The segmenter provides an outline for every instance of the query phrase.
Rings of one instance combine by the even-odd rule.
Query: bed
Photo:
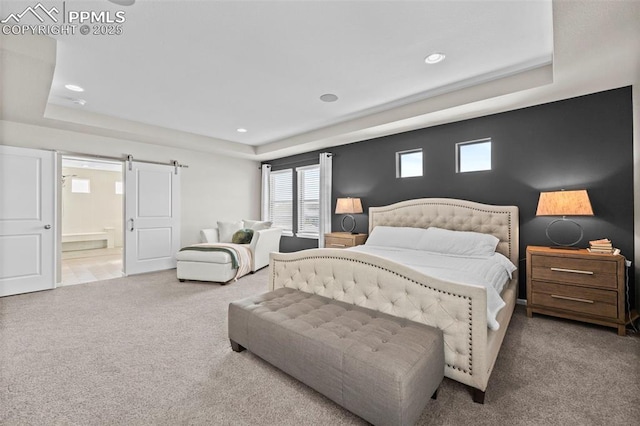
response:
[[[475,285],[465,285],[452,281],[427,275],[411,267],[377,255],[361,251],[333,249],[314,249],[291,253],[272,253],[270,263],[270,289],[288,287],[350,303],[436,327],[443,331],[445,347],[445,376],[472,387],[475,402],[483,403],[486,389],[516,302],[518,282],[517,271],[507,282],[499,295],[505,304],[499,311],[491,328],[487,313],[487,288]],[[369,234],[377,227],[437,228],[455,231],[468,231],[495,236],[498,241],[495,251],[510,260],[514,265],[518,265],[518,208],[514,206],[494,206],[463,200],[440,198],[425,198],[405,201],[382,207],[369,208]]]

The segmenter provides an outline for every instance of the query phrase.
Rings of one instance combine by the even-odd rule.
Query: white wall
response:
[[[154,145],[132,141],[9,121],[0,121],[0,144],[73,153],[124,158],[129,154],[133,155],[134,159],[169,163],[173,159],[190,167],[181,169],[181,226],[182,230],[181,245],[186,245],[199,242],[199,229],[214,226],[218,220],[258,218],[260,210],[260,183],[259,162],[206,153]]]
[[[67,177],[61,191],[61,212],[62,234],[68,234],[98,232],[104,232],[106,227],[114,229],[114,247],[123,247],[123,227],[124,215],[123,194],[117,194],[115,190],[116,182],[123,182],[123,172],[100,170],[85,168],[62,167],[62,175]],[[72,183],[73,179],[84,179],[89,181],[90,189],[89,193],[72,192]]]

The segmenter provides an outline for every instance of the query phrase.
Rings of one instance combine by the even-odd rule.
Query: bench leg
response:
[[[482,391],[476,388],[473,388],[473,400],[475,403],[484,404],[485,396],[485,391]]]
[[[245,348],[234,341],[232,340],[230,340],[231,346],[233,351],[236,352],[241,352],[245,350],[247,348]]]
[[[431,399],[435,399],[433,400],[437,399],[438,391],[440,389],[436,389],[432,396],[431,395]]]

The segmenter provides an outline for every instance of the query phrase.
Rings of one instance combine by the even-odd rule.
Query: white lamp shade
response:
[[[536,216],[575,216],[579,215],[592,216],[594,215],[590,201],[586,190],[577,190],[563,191],[541,192],[536,213]]]
[[[363,210],[360,198],[338,198],[337,201],[335,213],[338,214],[358,214],[363,212]]]

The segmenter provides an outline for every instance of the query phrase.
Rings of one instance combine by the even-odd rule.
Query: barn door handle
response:
[[[129,219],[130,223],[130,232],[133,232],[134,230],[134,219],[132,218]]]

